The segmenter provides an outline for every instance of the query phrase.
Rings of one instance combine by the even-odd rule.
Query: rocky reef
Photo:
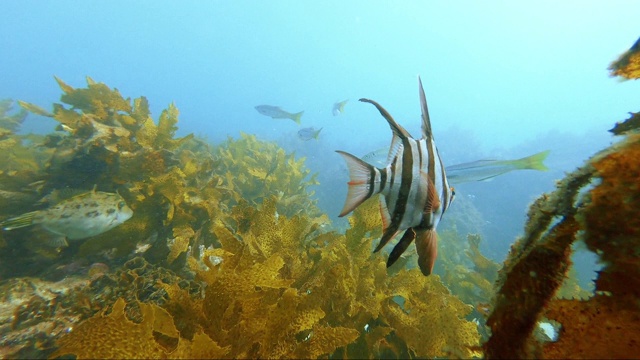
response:
[[[622,137],[618,142],[591,157],[585,164],[558,182],[556,191],[541,196],[530,207],[524,236],[514,244],[499,277],[492,311],[487,321],[493,335],[484,345],[486,358],[631,358],[640,353],[640,307],[637,300],[640,296],[639,278],[640,264],[640,224],[637,220],[640,209],[640,143],[638,113],[632,113],[629,119],[615,125],[611,132]],[[567,276],[571,261],[571,244],[582,241],[589,250],[596,254],[604,265],[595,280],[595,294],[588,299],[578,298],[559,299],[554,296]],[[638,41],[634,46],[611,66],[612,74],[637,80]],[[559,327],[559,338],[552,342],[541,342],[534,336],[537,322],[545,319],[550,320]]]

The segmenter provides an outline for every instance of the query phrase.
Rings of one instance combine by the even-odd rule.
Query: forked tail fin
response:
[[[291,119],[297,123],[298,124],[302,123],[301,122],[301,118],[304,112],[305,111],[302,111],[291,115]]]
[[[339,216],[341,217],[352,211],[358,206],[374,194],[374,185],[372,179],[375,178],[375,167],[348,153],[338,150],[337,152],[342,155],[346,162],[349,170],[350,180],[348,183],[348,191],[346,200],[342,210]]]
[[[542,152],[517,160],[518,168],[523,169],[531,169],[541,171],[547,171],[548,169],[543,163],[549,154],[551,150],[547,150]]]

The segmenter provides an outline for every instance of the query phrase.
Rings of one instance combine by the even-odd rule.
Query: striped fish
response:
[[[383,235],[374,252],[378,251],[403,230],[404,234],[392,250],[387,262],[387,267],[391,266],[415,239],[419,267],[424,275],[431,274],[437,254],[437,245],[436,228],[438,223],[454,197],[454,191],[449,186],[444,167],[433,138],[426,100],[422,84],[419,77],[419,92],[422,114],[422,139],[416,140],[401,126],[393,118],[383,107],[373,100],[365,99],[360,100],[374,105],[389,124],[393,135],[386,168],[377,168],[346,152],[336,151],[344,157],[350,173],[347,198],[341,213],[341,217],[349,213],[374,194],[381,193],[380,205],[383,227]]]

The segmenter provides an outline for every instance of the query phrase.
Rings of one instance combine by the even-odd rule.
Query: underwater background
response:
[[[1,232],[0,242],[2,357],[44,357],[71,354],[77,357],[471,357],[475,356],[622,357],[637,353],[638,311],[633,288],[638,261],[638,139],[636,134],[639,86],[637,79],[637,2],[381,2],[211,1],[151,2],[4,1],[0,43],[0,111],[0,220],[48,208],[94,189],[123,196],[134,216],[114,229],[63,247],[52,246],[46,233],[35,227]],[[371,107],[356,101],[363,96],[380,102],[416,138],[421,130],[416,76],[421,75],[430,108],[433,131],[444,164],[451,165],[483,159],[517,159],[548,149],[547,171],[513,171],[490,180],[456,185],[456,199],[439,225],[440,251],[432,277],[421,276],[411,255],[386,270],[386,253],[370,253],[382,234],[377,202],[371,199],[349,217],[337,217],[347,193],[348,170],[335,149],[362,156],[390,144],[390,129]],[[299,122],[262,115],[253,107],[266,104],[303,114]],[[604,323],[611,338],[589,342],[590,353],[576,334]],[[323,128],[316,139],[301,139],[300,129]],[[343,111],[334,117],[334,103],[348,99]],[[607,131],[629,117],[620,131]],[[602,310],[587,319],[572,316]]]

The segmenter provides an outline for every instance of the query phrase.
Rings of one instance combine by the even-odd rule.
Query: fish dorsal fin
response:
[[[427,197],[424,209],[424,213],[432,213],[440,207],[440,200],[435,185],[429,176],[427,172],[421,170],[421,186],[426,186],[426,191]]]
[[[372,100],[364,98],[360,98],[359,101],[373,104],[378,110],[382,116],[386,119],[393,133],[402,139],[406,139],[411,137],[409,133],[400,125],[396,123],[392,116],[380,105],[376,102]]]
[[[392,141],[391,144],[387,158],[386,164],[390,164],[395,157],[403,150],[402,140],[394,133],[392,137]]]
[[[420,77],[418,77],[419,81],[419,89],[420,103],[422,115],[422,128],[423,138],[427,139],[428,138],[432,138],[432,133],[429,114],[428,109],[426,98],[423,87]]]
[[[383,234],[386,230],[387,230],[391,223],[391,216],[388,209],[385,198],[382,196],[380,196],[380,210],[382,221]]]

